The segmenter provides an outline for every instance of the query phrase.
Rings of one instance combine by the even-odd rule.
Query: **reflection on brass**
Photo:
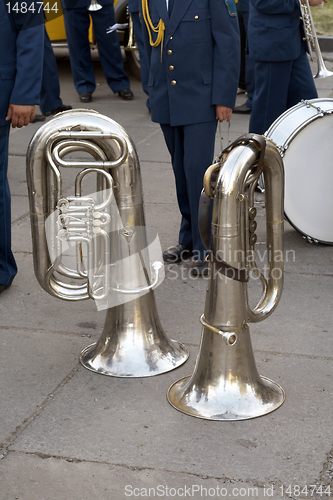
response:
[[[258,140],[240,138],[226,156],[220,154],[220,159],[208,169],[205,179],[205,193],[213,199],[210,252],[214,256],[209,258],[209,272],[204,313],[200,319],[203,326],[200,347],[193,374],[177,381],[168,390],[167,397],[172,406],[183,413],[203,419],[227,421],[248,419],[264,415],[278,408],[283,402],[285,397],[283,389],[276,383],[258,374],[251,343],[249,323],[261,321],[268,317],[276,308],[281,296],[283,284],[284,171],[281,157],[276,147],[268,140],[259,161]],[[254,191],[258,178],[263,173],[265,182],[268,269],[266,278],[257,267],[254,259],[255,229],[254,219],[256,215],[254,204]],[[231,275],[234,270],[239,275],[242,270],[249,274],[254,274],[262,283],[262,296],[254,308],[250,307],[248,296],[248,282]],[[229,271],[227,275],[220,272],[221,266]],[[216,178],[211,177],[217,173]]]
[[[156,375],[174,369],[186,361],[189,353],[182,344],[168,339],[160,323],[155,302],[153,287],[145,267],[125,264],[127,256],[139,256],[134,262],[147,262],[147,245],[140,166],[134,144],[124,129],[111,119],[94,111],[80,109],[60,113],[37,130],[29,145],[27,153],[27,171],[35,274],[42,288],[55,297],[72,301],[99,297],[98,279],[101,281],[101,289],[107,293],[111,286],[113,275],[111,259],[118,264],[116,278],[119,285],[119,303],[108,309],[103,332],[98,342],[84,349],[80,359],[82,364],[90,370],[107,375],[122,377],[143,377]],[[90,239],[88,229],[87,236],[79,240],[77,254],[76,269],[70,269],[62,261],[62,254],[54,256],[49,253],[45,223],[49,216],[61,210],[56,222],[64,227],[51,239],[57,245],[67,241],[71,226],[66,227],[71,215],[68,206],[71,202],[77,202],[76,222],[79,231],[85,222],[79,218],[82,201],[87,202],[87,220],[91,211],[88,203],[92,197],[81,197],[81,183],[86,174],[96,176],[96,185],[90,192],[99,192],[104,200],[93,214],[93,232],[102,237]],[[62,191],[62,171],[63,167],[74,172],[80,169],[75,181],[75,197],[66,197]],[[85,271],[82,261],[82,242],[88,244],[88,257],[93,264],[92,269]],[[109,209],[113,194],[121,227],[112,227],[115,219]],[[56,234],[51,224],[51,234]],[[97,266],[100,273],[93,271]],[[78,153],[78,159],[71,158]]]

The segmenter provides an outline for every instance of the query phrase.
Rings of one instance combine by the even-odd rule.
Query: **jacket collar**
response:
[[[166,0],[155,0],[155,5],[158,12],[165,25],[167,26],[169,22],[169,17],[166,5]]]
[[[192,0],[175,0],[176,2],[171,14],[170,19],[166,7],[166,0],[155,0],[155,5],[158,12],[161,18],[165,24],[168,35],[171,36],[175,31],[185,13],[189,6]]]

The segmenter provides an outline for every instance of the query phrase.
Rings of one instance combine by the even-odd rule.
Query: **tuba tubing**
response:
[[[280,154],[277,154],[277,149],[270,141],[266,141],[266,146],[264,160],[264,168],[263,173],[266,193],[266,235],[267,241],[266,245],[268,258],[268,269],[267,286],[263,285],[263,293],[261,298],[253,310],[251,307],[247,298],[247,308],[248,320],[251,322],[258,322],[263,320],[270,316],[276,308],[280,300],[282,292],[284,279],[284,263],[283,252],[284,246],[283,242],[284,224],[284,169]]]
[[[61,159],[62,154],[67,154],[73,151],[87,151],[100,160],[87,163],[95,168],[107,169],[111,174],[113,167],[118,167],[117,173],[122,179],[126,178],[131,182],[130,189],[122,184],[122,197],[119,201],[121,215],[132,219],[131,206],[135,199],[139,206],[143,204],[141,178],[137,168],[133,168],[138,162],[134,148],[128,139],[126,131],[112,120],[105,117],[94,111],[82,109],[61,113],[38,130],[30,142],[27,153],[27,179],[29,198],[35,276],[42,288],[50,294],[62,299],[75,301],[89,298],[88,285],[85,279],[73,272],[63,272],[66,276],[78,279],[76,284],[61,282],[53,272],[53,268],[48,251],[45,224],[48,217],[56,208],[57,201],[62,197],[62,181],[58,166],[83,168],[84,164],[80,162],[66,162]],[[67,143],[62,153],[57,151],[62,140],[76,141],[75,145],[70,141],[71,149]],[[144,224],[143,213],[139,213],[138,218],[138,225]],[[51,151],[54,146],[59,164],[57,165]],[[122,144],[119,153],[115,144]],[[58,268],[58,272],[62,270],[61,264]],[[107,160],[108,154],[113,160]]]
[[[204,313],[200,320],[203,326],[200,347],[193,374],[177,381],[168,389],[167,398],[171,405],[185,414],[204,419],[226,421],[248,419],[264,415],[278,408],[284,401],[284,390],[276,383],[258,374],[251,343],[249,323],[261,321],[271,315],[280,300],[283,286],[283,230],[284,208],[284,172],[282,160],[277,148],[267,140],[260,156],[256,141],[245,136],[237,141],[229,153],[208,170],[208,176],[219,170],[213,187],[206,177],[204,184],[213,200],[211,228],[211,252]],[[258,179],[263,171],[265,186],[268,265],[267,278],[258,270],[253,260],[256,237],[254,190]],[[251,269],[259,277],[263,287],[262,297],[253,309],[249,306],[248,282]],[[229,271],[236,271],[235,275],[220,273],[219,260]],[[242,270],[247,279],[238,279]]]

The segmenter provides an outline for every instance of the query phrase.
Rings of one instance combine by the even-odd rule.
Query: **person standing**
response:
[[[255,81],[251,115],[248,131],[260,134],[264,134],[272,123],[283,113],[303,99],[312,99],[318,97],[306,51],[306,43],[303,39],[303,29],[301,17],[299,0],[250,0],[250,8],[248,28],[249,56],[254,60]],[[310,5],[315,6],[321,4],[323,0],[309,0]]]
[[[63,104],[62,99],[60,97],[60,85],[58,73],[57,62],[53,51],[51,42],[45,27],[44,34],[44,45],[43,68],[43,74],[39,108],[40,107],[42,114],[36,114],[32,122],[37,122],[44,121],[46,116],[50,116],[60,112],[72,109],[72,106]]]
[[[149,73],[147,57],[145,52],[143,36],[142,25],[139,6],[139,0],[128,0],[128,11],[131,16],[132,20],[135,37],[136,44],[139,52],[140,62],[140,67],[141,81],[143,90],[148,97],[148,77]],[[148,109],[150,109],[149,102],[149,97],[146,102]]]
[[[130,83],[128,77],[125,72],[118,36],[116,30],[107,34],[107,29],[115,24],[115,17],[113,4],[113,0],[98,0],[102,8],[95,11],[89,11],[90,0],[61,0],[64,16],[64,20],[71,65],[75,87],[81,102],[87,103],[92,101],[92,95],[96,87],[93,64],[90,51],[89,36],[90,15],[92,20],[98,48],[99,57],[106,80],[111,90],[125,100],[133,100],[133,94],[130,88]]]
[[[9,2],[0,2],[0,47],[5,48],[0,54],[0,293],[4,292],[11,284],[17,272],[17,267],[11,248],[11,206],[10,193],[7,175],[8,163],[8,150],[10,123],[13,128],[28,125],[35,116],[35,105],[39,103],[39,96],[41,87],[44,37],[44,15],[42,11],[33,10],[33,0],[18,8],[15,7],[15,0],[9,0]]]
[[[242,47],[243,52],[244,64],[244,71],[245,87],[247,95],[247,99],[245,103],[234,108],[234,114],[250,114],[252,109],[252,102],[254,90],[254,61],[249,57],[248,42],[248,38],[247,34],[248,30],[249,8],[249,0],[238,0],[237,7],[238,14],[242,16],[244,29],[245,41],[244,47]]]
[[[144,36],[149,68],[148,87],[152,121],[160,124],[167,147],[170,152],[175,179],[178,204],[182,218],[179,233],[179,243],[162,254],[166,262],[178,262],[193,254],[194,260],[191,275],[205,275],[209,267],[205,259],[205,248],[199,234],[198,219],[198,209],[204,174],[213,160],[217,121],[230,120],[235,103],[239,79],[240,59],[240,38],[236,6],[234,0],[168,0],[142,0],[142,19],[144,19]]]

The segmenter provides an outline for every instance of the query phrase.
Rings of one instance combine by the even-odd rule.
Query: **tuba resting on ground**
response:
[[[209,167],[204,178],[204,192],[201,199],[200,210],[209,215],[210,198],[214,199],[211,226],[211,250],[209,256],[209,273],[204,314],[199,318],[203,326],[200,349],[192,376],[178,380],[169,388],[167,396],[172,406],[189,415],[210,420],[242,420],[260,416],[273,411],[284,402],[284,390],[276,383],[259,375],[255,362],[250,338],[249,323],[264,320],[275,310],[281,295],[283,283],[283,265],[284,171],[280,154],[274,145],[260,135],[250,134],[240,138],[222,153],[216,163]],[[255,232],[257,225],[255,220],[254,191],[257,181],[263,171],[265,183],[268,268],[267,279],[256,266],[254,258]],[[252,271],[262,281],[263,291],[258,304],[252,309],[249,304],[247,282]],[[206,224],[199,228],[207,249],[209,240]]]
[[[42,288],[55,297],[73,301],[92,298],[107,311],[104,329],[98,342],[87,347],[81,354],[80,361],[87,369],[107,375],[122,377],[139,377],[152,376],[174,369],[186,361],[189,354],[183,345],[167,338],[160,323],[156,308],[153,288],[158,283],[163,265],[158,260],[151,264],[147,255],[148,239],[145,223],[140,168],[136,150],[130,138],[122,127],[111,119],[94,111],[81,109],[60,113],[37,130],[29,145],[27,153],[27,176],[29,195],[35,274]],[[75,196],[65,196],[62,186],[63,174],[69,173],[69,169],[80,169],[75,180]],[[83,184],[91,174],[96,176],[96,194],[82,195]],[[72,246],[76,253],[73,261],[66,259],[66,251]]]

